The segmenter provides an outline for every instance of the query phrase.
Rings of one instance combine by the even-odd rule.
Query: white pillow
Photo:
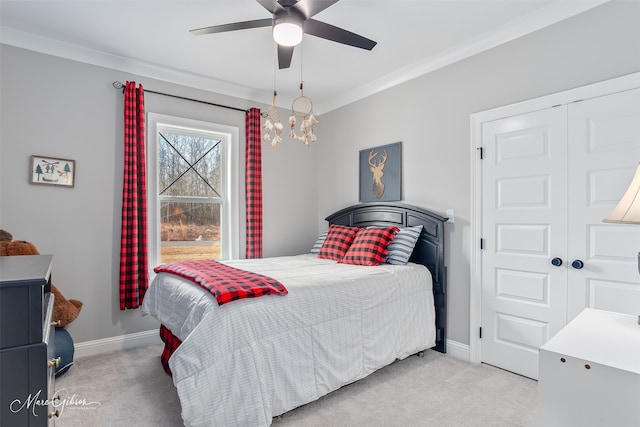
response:
[[[314,254],[318,254],[326,238],[328,231],[324,231],[326,232],[321,233],[310,251],[310,253]]]
[[[418,226],[404,228],[399,231],[389,246],[386,263],[397,265],[403,265],[408,262],[423,228],[423,224]]]

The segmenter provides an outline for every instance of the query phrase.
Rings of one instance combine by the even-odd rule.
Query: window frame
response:
[[[158,133],[162,128],[193,135],[215,134],[210,138],[221,139],[222,151],[221,157],[223,170],[221,176],[222,185],[221,214],[221,259],[237,259],[239,255],[239,202],[240,197],[239,186],[239,165],[238,161],[239,131],[237,127],[175,116],[149,112],[147,116],[147,186],[148,240],[148,255],[150,267],[150,277],[154,277],[153,267],[160,264],[160,197],[158,193],[159,170],[158,165]]]

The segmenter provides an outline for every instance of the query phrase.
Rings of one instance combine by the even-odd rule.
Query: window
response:
[[[238,257],[238,211],[237,160],[238,128],[181,118],[149,113],[148,138],[148,162],[149,256],[151,265],[188,259],[226,259]]]

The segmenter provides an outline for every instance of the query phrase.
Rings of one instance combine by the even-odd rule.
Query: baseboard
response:
[[[450,356],[454,357],[468,361],[470,360],[470,349],[469,345],[464,344],[451,340],[447,340],[446,344],[447,346],[447,352]]]
[[[136,347],[155,344],[161,344],[162,342],[159,336],[158,329],[117,336],[108,338],[82,342],[74,344],[75,358],[99,354]]]

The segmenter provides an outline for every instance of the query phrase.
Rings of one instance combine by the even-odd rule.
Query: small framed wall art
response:
[[[39,184],[60,186],[67,187],[74,187],[75,181],[75,160],[56,158],[45,156],[32,155],[30,165],[30,182],[33,184]]]
[[[397,142],[390,144],[359,151],[359,198],[360,202],[390,201],[398,201],[402,200],[401,176],[402,158],[401,142]]]

